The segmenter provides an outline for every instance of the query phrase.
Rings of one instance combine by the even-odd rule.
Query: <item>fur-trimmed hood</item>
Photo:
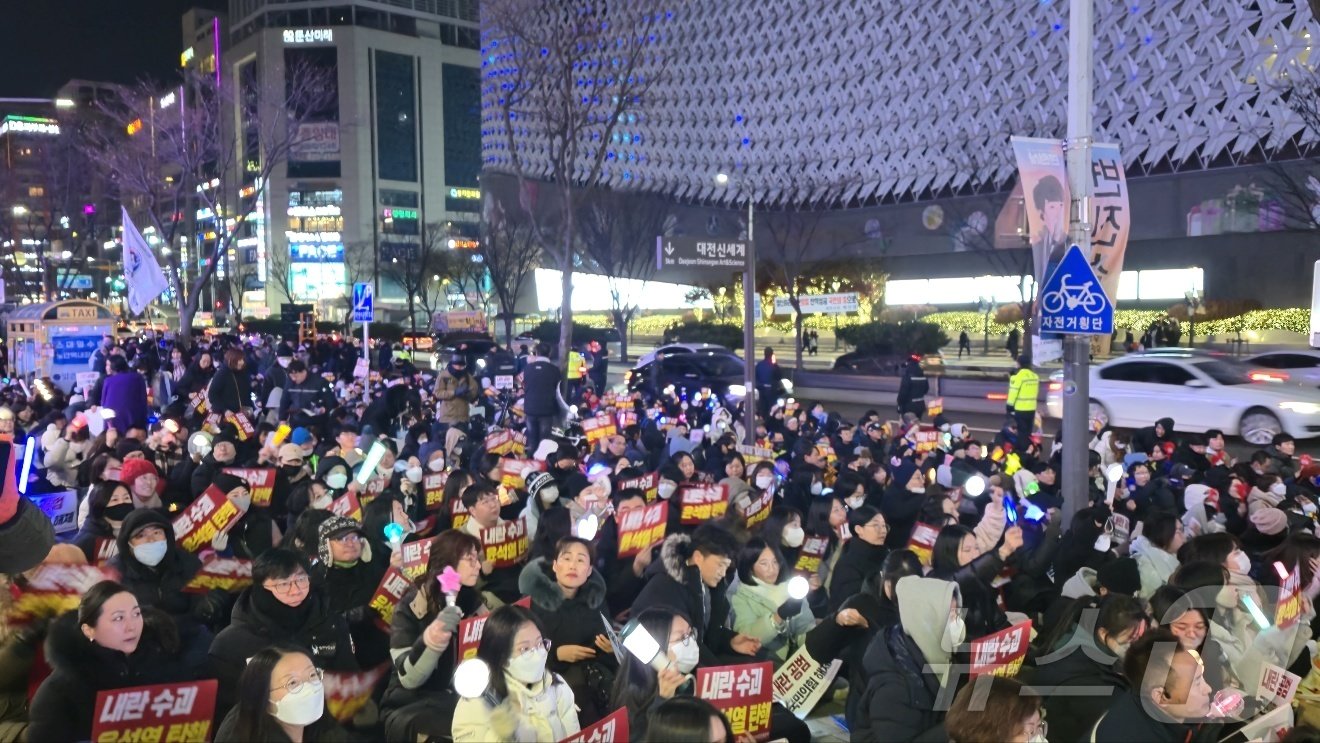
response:
[[[660,564],[665,572],[676,581],[682,585],[685,581],[685,575],[688,559],[691,555],[690,536],[686,534],[674,534],[665,538],[662,544],[660,554]]]
[[[142,634],[136,651],[130,655],[100,647],[86,638],[78,624],[77,611],[69,611],[51,623],[45,641],[46,660],[54,670],[66,673],[95,688],[111,688],[120,669],[130,665],[143,669],[159,663],[163,656],[167,655],[162,631],[170,631],[162,627],[161,623],[170,621],[168,617],[144,608]],[[108,685],[100,684],[103,679]]]
[[[519,591],[532,599],[534,605],[551,613],[560,610],[567,601],[550,570],[546,557],[538,557],[527,564],[520,574],[518,584]],[[607,590],[606,582],[595,569],[573,599],[581,602],[591,609],[600,609],[604,606]]]

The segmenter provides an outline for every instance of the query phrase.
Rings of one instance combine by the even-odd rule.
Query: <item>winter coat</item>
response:
[[[702,582],[698,567],[685,564],[689,555],[690,537],[684,533],[667,536],[661,547],[660,560],[652,563],[646,571],[649,581],[633,603],[631,613],[635,617],[647,608],[661,607],[680,613],[688,618],[697,635],[701,650],[703,664],[717,665],[717,656],[731,653],[730,642],[736,633],[727,627],[731,607],[722,587],[711,589]]]
[[[48,480],[56,487],[75,488],[77,483],[77,471],[85,459],[91,447],[91,438],[78,442],[71,442],[51,425],[42,436],[41,442],[44,455],[42,460]]]
[[[104,561],[98,554],[98,549],[105,539],[116,546],[108,548],[109,552],[117,553],[117,542],[115,533],[109,523],[103,517],[99,518],[89,516],[83,523],[79,530],[69,541],[83,551],[89,565],[97,565]]]
[[[1050,726],[1050,736],[1060,741],[1078,741],[1086,739],[1094,725],[1110,706],[1115,697],[1126,693],[1127,683],[1122,673],[1121,660],[1096,643],[1090,633],[1090,628],[1081,628],[1070,642],[1056,652],[1037,660],[1038,666],[1023,678],[1042,694]]]
[[[886,597],[876,598],[873,594],[862,592],[845,601],[840,610],[851,608],[859,612],[868,624],[864,627],[842,626],[836,622],[837,613],[824,619],[805,635],[805,645],[812,658],[826,664],[835,659],[844,660],[849,682],[849,688],[845,703],[845,719],[855,719],[866,687],[866,676],[863,663],[857,661],[862,658],[874,637],[901,622],[896,604]]]
[[[457,664],[457,638],[452,639],[444,651],[438,653],[425,646],[423,632],[436,618],[438,611],[431,611],[425,596],[415,588],[402,597],[392,617],[390,632],[390,649],[394,666],[381,705],[389,728],[396,724],[388,719],[393,713],[408,714],[406,707],[412,704],[453,694],[451,682],[453,671]],[[481,594],[472,588],[463,587],[457,597],[457,605],[463,612],[465,618],[475,616],[482,605]],[[444,600],[440,598],[440,606],[444,607]]]
[[[32,568],[43,559],[55,542],[54,528],[51,521],[40,508],[26,498],[18,498],[16,511],[10,519],[0,524],[0,573],[18,573]]]
[[[524,567],[519,578],[519,591],[531,599],[533,612],[542,623],[544,638],[552,642],[551,655],[546,668],[563,676],[576,688],[585,680],[583,666],[590,661],[570,664],[559,660],[554,651],[559,647],[574,645],[595,648],[595,638],[604,632],[601,616],[605,610],[606,582],[594,571],[572,599],[566,598],[551,572],[545,558],[537,558]],[[598,658],[605,654],[598,652]]]
[[[837,611],[845,601],[859,592],[866,577],[879,572],[890,550],[886,547],[874,545],[855,537],[844,544],[834,569],[832,579],[828,587],[830,611]]]
[[[1130,552],[1137,562],[1142,586],[1137,595],[1139,598],[1148,599],[1161,586],[1166,584],[1169,578],[1179,566],[1177,557],[1151,543],[1143,536],[1139,536],[1131,543]]]
[[[456,377],[446,368],[441,371],[437,378],[435,390],[435,398],[440,401],[437,411],[437,422],[453,425],[467,422],[470,416],[470,404],[478,399],[480,392],[480,386],[472,376],[466,372]],[[458,394],[459,387],[467,387],[463,394]]]
[[[1222,726],[1217,724],[1179,723],[1168,718],[1153,719],[1147,711],[1150,707],[1134,692],[1130,691],[1116,696],[1094,730],[1094,737],[1090,737],[1091,729],[1087,728],[1086,737],[1079,739],[1103,743],[1207,743],[1219,739]]]
[[[573,692],[560,676],[547,671],[543,680],[531,685],[522,684],[506,673],[505,679],[510,695],[498,706],[493,706],[484,698],[460,699],[454,713],[452,735],[454,743],[478,742],[529,741],[552,743],[571,736],[580,730]],[[497,732],[504,724],[516,724],[512,737],[502,736]],[[498,720],[499,716],[507,714],[505,706],[513,712],[512,719]]]
[[[135,509],[126,517],[116,540],[118,553],[108,563],[121,574],[120,582],[133,593],[142,607],[154,607],[168,614],[181,626],[199,621],[208,624],[219,618],[206,611],[209,603],[202,594],[184,593],[184,589],[201,568],[201,562],[195,555],[180,548],[175,542],[172,524],[164,514],[153,509]],[[165,556],[157,566],[150,567],[137,560],[129,543],[130,534],[148,524],[156,524],[163,529],[168,547]]]
[[[73,741],[90,739],[97,693],[104,690],[185,681],[197,678],[197,670],[185,666],[164,639],[169,630],[158,623],[170,621],[160,615],[144,613],[143,633],[135,651],[128,655],[96,645],[87,639],[78,626],[76,611],[70,611],[52,622],[46,641],[46,658],[54,672],[42,682],[32,701],[29,714],[28,741]]]
[[[1149,455],[1156,444],[1174,440],[1174,419],[1166,417],[1157,420],[1156,423],[1164,427],[1164,433],[1162,437],[1156,435],[1154,425],[1139,429],[1131,435],[1129,452]]]
[[[965,619],[968,640],[974,640],[1010,626],[1006,616],[998,604],[998,592],[990,583],[1001,571],[1005,563],[996,551],[982,553],[970,563],[953,570],[932,570],[930,577],[956,582],[961,590],[962,606],[966,610]]]
[[[349,625],[350,633],[353,638],[357,657],[364,668],[374,667],[389,660],[388,636],[376,625],[377,614],[369,605],[381,580],[389,568],[389,556],[377,554],[372,560],[362,559],[350,567],[340,567],[332,563],[325,566],[324,573],[325,592],[329,602],[329,613],[336,615],[344,615]]]
[[[926,498],[924,491],[919,493],[906,491],[906,481],[898,481],[898,477],[905,471],[901,468],[895,476],[895,482],[888,487],[882,495],[880,509],[890,529],[885,545],[891,549],[901,549],[905,548],[911,536],[912,531]],[[909,478],[913,470],[909,464],[906,473]]]
[[[348,743],[355,740],[346,730],[331,718],[329,714],[325,714],[321,719],[304,729],[304,741],[313,741],[317,743]],[[224,716],[213,736],[213,743],[252,743],[238,738],[237,728],[238,722],[238,710],[236,706]],[[262,743],[291,743],[291,740],[277,724],[273,729],[270,737],[262,741]]]
[[[148,407],[146,382],[142,375],[134,371],[127,371],[107,376],[102,383],[101,406],[115,411],[115,417],[106,422],[122,436],[131,427],[146,428],[149,411]]]
[[[211,412],[222,415],[227,412],[240,412],[245,408],[252,407],[250,379],[246,371],[235,371],[223,365],[218,368],[209,385],[207,397]]]
[[[780,660],[786,660],[788,655],[803,644],[805,634],[815,623],[815,619],[807,602],[804,599],[798,612],[785,618],[785,622],[777,623],[774,618],[780,605],[789,599],[786,583],[768,585],[763,583],[751,584],[742,583],[730,596],[734,631],[760,640],[764,651],[771,653]]]

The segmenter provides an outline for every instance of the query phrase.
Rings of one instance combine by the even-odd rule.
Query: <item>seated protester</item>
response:
[[[302,490],[311,479],[302,448],[295,443],[285,443],[279,447],[275,459],[276,475],[269,506],[265,509],[277,524],[286,524],[289,513],[289,503],[291,499],[306,499],[296,497],[297,491]]]
[[[958,585],[950,581],[908,575],[897,582],[895,589],[900,617],[900,623],[876,634],[863,659],[867,683],[855,717],[847,718],[849,731],[859,740],[895,742],[912,741],[938,725],[941,719],[936,705],[942,689],[958,681],[950,676],[952,655],[967,638],[967,630],[962,617]]]
[[[860,505],[849,510],[848,524],[853,536],[841,549],[839,558],[835,565],[829,588],[829,608],[831,612],[838,610],[847,599],[858,593],[866,576],[878,572],[889,552],[885,545],[889,530],[885,518],[876,508],[868,505]]]
[[[1143,523],[1143,533],[1131,541],[1130,552],[1137,561],[1142,585],[1137,597],[1149,599],[1155,590],[1166,583],[1178,566],[1177,554],[1186,538],[1183,526],[1177,515],[1170,511],[1152,510]]]
[[[1299,466],[1296,456],[1296,444],[1293,436],[1285,432],[1274,433],[1270,446],[1263,451],[1270,457],[1270,470],[1285,480],[1295,480],[1299,470]]]
[[[1265,595],[1260,585],[1252,579],[1253,566],[1250,558],[1241,547],[1239,540],[1233,535],[1226,533],[1201,534],[1187,540],[1178,553],[1179,562],[1184,565],[1194,562],[1208,562],[1220,565],[1228,571],[1229,581],[1238,594],[1250,596],[1258,608],[1266,607]],[[1284,565],[1295,564],[1286,561]],[[1263,565],[1270,564],[1262,560]],[[1240,601],[1237,606],[1242,607]]]
[[[1053,726],[1047,726],[1041,697],[1037,689],[1026,687],[1016,679],[991,675],[969,684],[959,690],[946,714],[944,725],[948,741],[955,743],[1032,743],[1045,740],[1046,730],[1056,730]],[[1056,735],[1056,740],[1064,741],[1078,740]]]
[[[452,528],[438,535],[432,545],[427,570],[415,580],[415,587],[402,597],[393,615],[389,637],[393,666],[381,705],[386,740],[440,739],[450,735],[457,696],[452,687],[452,676],[457,663],[457,642],[452,638],[463,618],[487,613],[477,587],[480,574],[481,546],[477,538]],[[456,570],[460,579],[460,590],[452,597],[443,594],[438,580],[447,567]]]
[[[132,592],[114,581],[101,581],[83,593],[77,610],[65,613],[51,623],[45,646],[45,658],[54,670],[37,689],[30,706],[27,741],[90,741],[98,691],[192,680],[199,677],[201,669],[188,667],[178,655],[178,635],[169,617],[152,609],[143,610]]]
[[[777,664],[787,659],[791,650],[801,645],[806,632],[815,625],[815,619],[804,599],[792,599],[788,594],[787,581],[792,576],[779,551],[759,537],[752,537],[739,552],[736,570],[739,583],[729,600],[734,620],[733,630],[759,641],[763,652],[768,653]]]
[[[1144,427],[1133,432],[1130,440],[1131,446],[1130,450],[1134,452],[1148,453],[1156,446],[1168,442],[1175,442],[1174,435],[1174,422],[1172,418],[1165,417],[1157,420],[1153,426]]]
[[[135,508],[148,508],[161,509],[164,505],[161,497],[164,492],[165,481],[160,476],[154,465],[141,457],[131,457],[124,460],[120,475],[121,481],[129,488]]]
[[[223,425],[220,433],[212,439],[211,448],[194,470],[191,479],[191,489],[193,498],[201,495],[214,481],[224,468],[238,466],[237,436],[229,425]]]
[[[1058,625],[1074,604],[1093,597],[1103,597],[1116,594],[1134,597],[1140,589],[1139,569],[1135,560],[1129,557],[1112,558],[1098,570],[1084,567],[1064,584],[1059,597],[1045,612],[1042,627],[1048,629]]]
[[[828,592],[820,589],[826,587],[840,553],[840,528],[847,525],[848,511],[841,498],[832,495],[814,496],[805,513],[804,530],[806,539],[823,539],[827,541],[825,553],[820,559],[818,567],[810,577],[813,591],[808,600],[814,612],[823,613],[828,612],[829,600]]]
[[[267,509],[252,507],[251,495],[247,481],[235,475],[222,472],[214,476],[213,485],[239,508],[241,515],[228,532],[213,539],[211,544],[217,551],[226,553],[242,559],[255,559],[280,543],[283,535]]]
[[[1287,514],[1278,508],[1260,508],[1248,517],[1249,527],[1239,535],[1245,551],[1252,556],[1261,556],[1270,553],[1285,543],[1289,536],[1289,522]],[[1267,569],[1259,572],[1263,580],[1269,580],[1265,576],[1271,571]]]
[[[675,741],[699,741],[711,743],[735,743],[735,737],[729,722],[722,712],[706,700],[688,696],[678,696],[661,703],[650,712],[646,727],[648,734],[643,743],[671,743]]]
[[[921,471],[910,459],[904,458],[893,471],[893,476],[881,499],[881,510],[890,526],[890,532],[885,544],[891,549],[901,549],[906,547],[919,514],[926,500],[927,483]]]
[[[404,541],[415,541],[416,525],[408,515],[404,503],[404,497],[397,489],[389,488],[373,499],[363,507],[362,526],[361,536],[372,547],[374,554],[388,562],[394,559],[395,548],[388,541],[386,531],[390,524],[396,524],[402,531]]]
[[[647,569],[648,582],[632,605],[633,616],[651,607],[665,607],[692,617],[703,662],[709,665],[720,665],[718,658],[745,656],[754,656],[760,649],[760,641],[727,628],[730,606],[725,594],[725,574],[740,550],[736,541],[726,530],[711,524],[702,524],[690,535],[674,534],[667,537],[661,547],[660,560]]]
[[[288,549],[301,553],[311,562],[318,561],[320,549],[320,537],[319,533],[320,525],[336,515],[327,510],[310,509],[301,514],[290,530],[283,537],[279,546]]]
[[[638,551],[636,555],[626,558],[619,558],[619,539],[618,524],[630,513],[643,510],[647,505],[644,491],[636,489],[627,489],[614,492],[612,499],[614,512],[601,528],[597,540],[595,573],[603,577],[606,588],[606,616],[615,617],[629,609],[646,583],[644,576],[658,550],[659,544],[649,546]]]
[[[1280,562],[1285,566],[1298,565],[1301,572],[1301,585],[1306,596],[1313,601],[1320,592],[1320,547],[1320,538],[1310,532],[1299,531],[1287,534],[1286,538],[1277,546],[1260,556],[1258,563],[1264,568],[1256,572],[1262,587],[1278,588],[1281,578],[1272,567],[1273,563]]]
[[[1213,686],[1207,681],[1202,660],[1184,647],[1168,630],[1161,628],[1147,633],[1133,643],[1124,657],[1123,668],[1129,691],[1115,696],[1107,711],[1094,728],[1089,739],[1098,743],[1161,743],[1215,741],[1220,738],[1220,725],[1205,722],[1211,713]]]
[[[1207,682],[1218,689],[1231,684],[1243,689],[1241,682],[1236,678],[1218,641],[1210,637],[1210,613],[1199,605],[1205,603],[1199,596],[1191,595],[1184,589],[1166,585],[1158,589],[1150,600],[1150,614],[1153,624],[1169,630],[1179,641],[1184,649],[1195,651],[1205,664]]]
[[[1132,463],[1129,469],[1129,475],[1125,487],[1121,482],[1115,493],[1114,511],[1128,515],[1133,520],[1144,520],[1148,513],[1155,510],[1172,511],[1175,507],[1175,498],[1165,479],[1154,476],[1148,463],[1144,461]]]
[[[355,671],[359,668],[354,656],[347,623],[342,616],[331,612],[329,601],[320,585],[312,585],[310,563],[301,553],[283,549],[271,549],[256,559],[252,569],[253,583],[239,595],[234,607],[230,625],[219,633],[212,644],[210,654],[219,684],[216,710],[227,712],[238,698],[238,679],[247,660],[263,647],[280,642],[293,644],[309,652],[320,669],[336,671]]]
[[[117,481],[105,481],[93,486],[89,498],[88,518],[70,541],[82,551],[90,565],[101,564],[118,553],[117,538],[125,518],[135,510],[128,487]]]
[[[1211,464],[1206,454],[1207,439],[1205,435],[1197,433],[1190,433],[1185,436],[1182,442],[1175,451],[1171,460],[1175,465],[1180,464],[1186,465],[1202,476],[1210,469]]]
[[[972,531],[963,526],[948,526],[940,531],[932,551],[930,578],[955,581],[959,586],[962,607],[966,610],[965,621],[968,639],[976,639],[1010,626],[1007,617],[998,605],[998,592],[990,583],[1002,570],[1006,561],[1022,544],[1022,528],[1015,526],[1005,531],[1003,545],[988,551],[981,550]]]
[[[488,483],[478,481],[462,492],[462,501],[470,516],[459,529],[480,541],[483,530],[490,529],[504,522],[500,515],[500,500],[496,488]],[[492,563],[483,559],[481,591],[488,595],[487,604],[496,606],[518,600],[521,596],[518,587],[518,578],[523,566],[515,565],[497,569]]]
[[[321,523],[318,532],[317,556],[323,576],[330,613],[343,615],[348,624],[359,666],[363,668],[372,668],[389,660],[388,638],[376,625],[377,614],[369,605],[389,565],[389,557],[375,552],[365,537],[362,525],[353,520],[333,515]]]
[[[545,638],[553,644],[547,668],[563,678],[571,689],[579,709],[579,719],[585,725],[591,725],[609,712],[608,699],[617,662],[612,658],[612,646],[602,632],[601,617],[605,612],[606,583],[593,568],[594,556],[591,542],[569,535],[558,540],[553,556],[533,559],[522,571],[519,582],[520,591],[531,598],[531,610],[541,624]]]
[[[98,454],[93,460],[85,461],[79,471],[79,479],[80,487],[84,488],[86,492],[81,493],[76,519],[80,528],[86,521],[90,504],[90,497],[97,486],[106,481],[120,482],[122,461],[112,452]]]
[[[636,613],[620,633],[624,640],[636,631],[644,631],[660,645],[663,656],[650,663],[644,662],[632,653],[625,651],[619,661],[619,671],[616,677],[611,697],[611,706],[628,710],[630,738],[641,740],[647,737],[652,713],[666,701],[678,697],[682,688],[690,696],[694,671],[698,667],[700,652],[695,631],[685,617],[666,608],[656,607]],[[656,670],[656,665],[663,665],[662,670]]]
[[[1070,616],[1041,636],[1042,655],[1033,659],[1034,667],[1022,676],[1042,697],[1052,725],[1051,732],[1058,741],[1078,741],[1086,739],[1095,723],[1109,707],[1114,695],[1125,693],[1128,687],[1122,673],[1122,661],[1129,645],[1147,631],[1148,620],[1141,602],[1129,595],[1111,594],[1103,598],[1089,597],[1075,603]]]
[[[483,629],[477,655],[491,670],[488,693],[476,699],[460,698],[454,713],[452,736],[455,743],[497,741],[501,743],[515,741],[558,741],[571,736],[580,730],[573,692],[563,678],[547,669],[547,659],[553,644],[546,640],[537,616],[524,607],[509,605],[498,608],[489,616]]]
[[[1261,509],[1282,507],[1281,505],[1287,496],[1287,486],[1279,476],[1273,473],[1266,473],[1255,477],[1247,482],[1252,485],[1247,497],[1247,503],[1249,515],[1254,514]]]
[[[352,739],[327,710],[323,681],[324,673],[301,648],[278,644],[260,650],[247,663],[240,678],[240,695],[237,703],[221,721],[214,735],[214,743],[282,743],[286,741],[327,741],[331,743],[342,743]]]

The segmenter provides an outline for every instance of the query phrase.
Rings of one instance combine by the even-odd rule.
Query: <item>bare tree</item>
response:
[[[214,215],[215,237],[203,251],[203,261],[195,276],[186,273],[177,249],[167,256],[166,268],[179,314],[180,329],[188,329],[219,261],[242,235],[251,204],[260,198],[276,168],[283,166],[294,151],[312,138],[302,127],[335,100],[330,71],[308,64],[293,64],[285,68],[285,79],[270,88],[258,86],[238,92],[239,86],[193,70],[183,71],[173,104],[163,108],[158,101],[162,89],[149,81],[121,88],[114,100],[97,105],[105,124],[89,130],[82,153],[116,185],[121,199],[172,247],[194,209]],[[179,343],[190,344],[190,333],[179,332]],[[234,122],[244,122],[241,132]]]
[[[626,359],[628,329],[639,308],[639,300],[647,282],[654,277],[657,267],[653,248],[657,236],[671,232],[674,221],[669,212],[669,205],[661,199],[605,189],[598,189],[590,193],[577,221],[586,258],[607,280],[611,298],[611,319],[620,337],[621,355]],[[626,291],[625,283],[629,279],[642,282],[636,291]]]
[[[485,288],[488,272],[483,260],[478,253],[464,249],[448,251],[441,255],[441,270],[448,282],[449,288],[463,297],[462,304],[469,311],[481,311],[489,314],[491,298]]]
[[[543,216],[534,208],[528,209],[533,229],[548,259],[561,271],[562,300],[559,361],[566,366],[572,338],[572,277],[580,251],[575,221],[585,192],[609,180],[607,167],[621,169],[620,180],[631,179],[616,152],[613,136],[627,116],[645,108],[647,94],[665,68],[664,51],[655,42],[665,15],[666,4],[657,0],[623,0],[586,6],[530,0],[486,0],[481,4],[484,53],[505,60],[487,80],[487,97],[505,140],[507,155],[487,161],[486,171],[513,175],[530,204],[535,182],[546,182],[552,187],[554,230],[542,230]],[[529,136],[539,144],[535,149],[525,144]]]
[[[404,289],[411,330],[417,332],[416,312],[420,305],[427,317],[426,325],[430,327],[430,319],[438,304],[438,298],[443,295],[443,281],[454,269],[448,254],[466,252],[451,250],[447,245],[449,231],[443,222],[423,224],[420,242],[396,249],[404,254],[381,255],[380,275]]]
[[[283,303],[292,304],[296,302],[292,289],[292,257],[290,252],[286,250],[272,250],[267,253],[267,278],[265,283],[267,287],[273,285]]]
[[[483,232],[477,251],[488,274],[504,327],[506,345],[512,345],[517,300],[522,295],[540,262],[542,255],[542,242],[537,236],[531,218],[520,210],[510,214],[506,212],[498,199],[490,194],[482,227]]]

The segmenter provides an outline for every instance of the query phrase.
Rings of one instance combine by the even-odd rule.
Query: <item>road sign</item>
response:
[[[657,268],[661,270],[668,268],[709,269],[722,269],[741,271],[746,270],[748,245],[747,241],[711,239],[688,236],[672,237],[658,236],[656,252]]]
[[[1108,335],[1113,332],[1114,306],[1106,295],[1099,279],[1087,261],[1078,245],[1071,245],[1063,259],[1043,285],[1039,294],[1041,309],[1041,331],[1067,334],[1090,335]]]
[[[371,283],[360,282],[353,285],[353,322],[374,322],[374,300],[373,287]]]

